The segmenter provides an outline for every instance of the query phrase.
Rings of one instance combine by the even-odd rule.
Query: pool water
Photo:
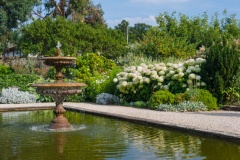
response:
[[[117,119],[104,117],[83,113],[72,112],[68,111],[65,115],[74,128],[72,131],[58,132],[46,130],[53,116],[53,111],[45,110],[43,111],[11,112],[0,113],[0,160],[7,160],[75,160],[109,160],[118,159],[141,160],[170,159],[194,159],[199,160],[203,159],[224,160],[232,160],[239,159],[240,155],[240,144],[208,137],[193,135],[187,133],[164,129],[154,126],[129,122]]]

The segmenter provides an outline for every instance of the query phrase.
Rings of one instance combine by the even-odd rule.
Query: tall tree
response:
[[[128,35],[129,27],[128,29],[129,25],[129,22],[125,20],[122,20],[121,23],[120,23],[116,26],[115,27],[116,30],[118,30],[124,34],[126,38],[127,44],[128,42]]]
[[[11,40],[12,34],[14,29],[18,28],[21,23],[26,22],[31,15],[31,11],[33,8],[35,3],[36,4],[37,4],[37,0],[10,0],[12,1],[6,0],[0,0],[0,51],[2,51],[7,47],[7,43],[12,41]]]
[[[105,24],[103,17],[104,12],[103,11],[100,4],[96,5],[95,6],[91,0],[44,0],[41,6],[37,7],[39,8],[32,12],[39,17],[43,18],[51,16],[55,18],[59,16],[70,19],[74,21],[78,21],[85,22],[85,23],[93,25],[98,24]]]
[[[21,35],[21,40],[19,46],[24,54],[37,54],[47,56],[53,56],[56,52],[56,47],[57,41],[61,42],[62,46],[61,50],[63,55],[68,55],[75,56],[89,52],[98,53],[106,57],[111,58],[116,57],[120,54],[124,53],[126,43],[123,36],[116,31],[108,28],[104,26],[94,27],[90,25],[79,22],[74,22],[68,19],[62,17],[58,17],[55,19],[49,17],[44,19],[39,19],[30,24],[23,27]]]
[[[143,39],[143,37],[146,33],[152,26],[150,25],[148,25],[144,23],[136,23],[133,27],[129,27],[129,41],[132,42],[138,41]]]

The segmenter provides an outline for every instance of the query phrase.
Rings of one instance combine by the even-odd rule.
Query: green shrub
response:
[[[148,102],[148,107],[151,109],[156,109],[157,106],[161,104],[174,104],[175,100],[175,95],[170,92],[166,90],[160,90],[156,92],[155,92],[151,97]]]
[[[184,96],[186,101],[201,102],[203,102],[204,105],[206,105],[208,110],[213,110],[218,108],[217,101],[218,100],[214,97],[213,96],[208,90],[200,89],[191,89],[188,91],[186,91]]]
[[[106,58],[93,53],[87,53],[89,54],[85,54],[82,56],[77,58],[76,67],[76,78],[78,82],[82,82],[87,84],[84,94],[85,101],[90,101],[95,102],[96,100],[96,96],[101,93],[104,93],[115,94],[116,86],[116,85],[113,81],[114,77],[116,77],[116,74],[122,70],[118,67],[116,65],[113,61]]]
[[[183,93],[177,93],[175,96],[175,103],[177,103],[177,104],[185,101],[185,94]]]
[[[203,80],[207,85],[208,90],[217,98],[219,102],[224,103],[228,100],[227,99],[226,94],[223,93],[229,89],[229,88],[233,86],[233,82],[234,78],[237,74],[239,72],[240,64],[239,58],[240,54],[239,50],[236,49],[236,46],[232,45],[231,46],[227,44],[226,40],[222,40],[221,42],[217,43],[210,48],[209,52],[207,52],[206,57],[206,62],[203,66],[202,64],[201,76]]]
[[[171,56],[185,58],[195,55],[196,51],[195,52],[196,44],[192,43],[193,44],[188,43],[188,42],[187,38],[180,36],[178,37],[174,35],[170,35],[169,33],[163,31],[156,27],[152,27],[154,28],[149,29],[147,33],[145,35],[143,39],[140,43],[141,45],[139,48],[139,52],[144,54],[153,58],[167,57]]]
[[[0,63],[0,75],[3,76],[7,74],[10,74],[14,72],[13,69],[12,69],[8,66],[4,64]]]
[[[32,74],[17,74],[14,73],[6,75],[1,75],[0,78],[0,90],[2,90],[4,88],[14,87],[18,87],[20,89],[18,90],[24,91],[28,91],[31,84],[36,81],[36,80],[40,78],[38,75]]]
[[[147,103],[143,101],[138,101],[134,102],[134,107],[141,108],[145,108],[147,105]]]
[[[179,111],[183,112],[190,111],[203,111],[207,110],[206,104],[205,106],[203,103],[204,102],[197,102],[185,101],[183,102],[182,102],[176,105],[170,104],[159,104],[161,105],[157,106],[157,110],[164,111]]]
[[[117,73],[118,73],[122,70],[118,67],[111,69],[107,74],[96,74],[95,77],[91,77],[91,78],[88,83],[85,91],[85,95],[88,101],[89,100],[94,102],[96,101],[96,97],[97,95],[102,93],[106,93],[114,95],[116,94],[116,85],[117,85],[113,80]]]

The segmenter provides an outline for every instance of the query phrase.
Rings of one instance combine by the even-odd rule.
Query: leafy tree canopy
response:
[[[135,42],[143,39],[143,35],[147,33],[146,32],[153,26],[149,25],[148,25],[144,23],[138,23],[134,24],[134,26],[133,27],[129,26],[129,22],[125,20],[122,20],[121,23],[119,23],[116,27],[115,25],[115,29],[121,32],[126,36],[128,36],[129,41],[130,43],[134,43]]]
[[[57,41],[60,41],[62,45],[61,50],[64,55],[69,55],[74,56],[88,52],[98,53],[107,57],[115,57],[119,54],[123,53],[125,48],[126,43],[123,36],[115,30],[109,29],[104,26],[100,26],[96,28],[90,25],[79,22],[74,22],[70,20],[66,19],[62,17],[55,18],[57,19],[48,18],[41,20],[37,20],[30,24],[26,26],[22,29],[22,35],[21,40],[19,44],[22,51],[26,54],[32,53],[46,56],[52,56],[55,54]]]
[[[41,4],[35,12],[34,10],[34,14],[41,18],[51,17],[55,18],[58,16],[64,17],[76,22],[76,21],[85,22],[85,23],[93,25],[98,24],[105,25],[105,20],[104,22],[103,15],[104,13],[102,9],[100,4],[96,5],[95,6],[91,0],[43,0],[42,5]]]
[[[204,46],[208,47],[212,45],[217,38],[221,37],[222,34],[228,34],[230,38],[234,38],[238,39],[240,36],[240,30],[237,23],[236,16],[237,15],[228,15],[226,9],[223,13],[224,19],[223,17],[220,21],[219,18],[218,13],[214,13],[216,14],[210,18],[212,19],[209,18],[206,12],[201,16],[189,17],[186,15],[180,13],[179,16],[176,16],[176,12],[173,12],[171,15],[165,12],[166,13],[160,14],[157,18],[156,16],[156,21],[159,26],[159,30],[162,32],[165,32],[171,36],[178,37],[185,37],[189,43],[197,43],[197,47],[204,45]]]
[[[7,42],[11,42],[12,32],[12,30],[18,28],[20,24],[27,21],[31,14],[31,13],[32,8],[33,10],[34,4],[37,4],[37,0],[10,0],[12,1],[6,0],[0,0],[0,50],[2,51],[6,48],[7,44]]]

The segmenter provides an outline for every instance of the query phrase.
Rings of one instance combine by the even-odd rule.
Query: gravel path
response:
[[[220,111],[198,112],[165,112],[142,109],[112,105],[101,105],[90,103],[64,103],[64,105],[67,109],[98,114],[115,117],[126,119],[139,121],[166,126],[187,130],[205,133],[213,135],[224,138],[240,140],[240,112],[232,111]],[[35,104],[0,104],[0,111],[8,111],[25,110],[48,109],[52,108],[56,105],[53,103],[37,103]]]

